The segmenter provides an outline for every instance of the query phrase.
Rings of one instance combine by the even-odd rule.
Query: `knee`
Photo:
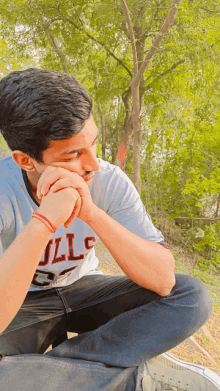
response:
[[[205,324],[210,317],[212,312],[212,305],[208,291],[206,285],[198,278],[190,275],[180,274],[176,273],[176,284],[174,288],[178,288],[177,289],[180,295],[185,298],[185,304],[189,306],[194,313],[196,317],[201,325]]]

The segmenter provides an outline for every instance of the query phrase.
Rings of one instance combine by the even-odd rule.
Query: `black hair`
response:
[[[53,140],[62,140],[70,138],[79,133],[90,116],[92,108],[92,101],[88,93],[79,83],[76,79],[65,74],[57,72],[40,69],[31,68],[23,71],[16,71],[3,78],[0,83],[0,130],[10,149],[12,150],[19,150],[26,153],[40,163],[42,163],[42,152],[49,147],[49,142]]]

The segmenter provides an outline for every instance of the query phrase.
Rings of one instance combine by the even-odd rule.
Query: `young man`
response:
[[[188,275],[174,273],[174,258],[165,245],[163,235],[154,226],[129,178],[117,167],[96,157],[96,147],[98,131],[92,116],[92,103],[88,94],[75,79],[64,74],[36,69],[29,69],[19,72],[14,72],[1,80],[0,87],[0,129],[13,155],[0,160],[0,236],[1,240],[0,311],[0,353],[2,357],[2,379],[10,390],[24,378],[26,369],[32,381],[32,389],[41,390],[39,381],[47,365],[48,391],[51,378],[55,377],[53,369],[58,357],[65,357],[61,361],[69,359],[74,363],[74,390],[138,390],[148,369],[142,367],[146,361],[174,347],[193,334],[206,322],[211,313],[211,304],[205,285],[198,279]],[[127,276],[104,276],[98,269],[98,260],[95,255],[94,246],[99,237]],[[77,337],[63,343],[44,356],[40,356],[59,337],[67,331],[78,333]],[[43,368],[33,367],[32,354],[45,362]],[[174,373],[174,383],[186,390],[187,378],[180,383]],[[155,383],[150,376],[145,376],[145,381],[155,388]],[[69,389],[64,375],[62,390]],[[10,361],[10,377],[6,375]],[[22,362],[23,354],[27,360]],[[160,377],[158,384],[163,384]]]

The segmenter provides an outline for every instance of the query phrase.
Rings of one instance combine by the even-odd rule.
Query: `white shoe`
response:
[[[146,362],[150,375],[144,377],[142,383],[143,391],[213,391],[220,391],[220,376],[207,368],[199,365],[182,361],[167,353],[163,353],[163,354],[151,359]]]

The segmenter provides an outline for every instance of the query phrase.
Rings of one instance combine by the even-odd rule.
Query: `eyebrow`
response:
[[[62,157],[64,155],[67,155],[75,153],[80,151],[84,148],[80,149],[68,151],[61,153]],[[97,140],[99,135],[99,130],[97,134],[97,135],[92,144]]]

